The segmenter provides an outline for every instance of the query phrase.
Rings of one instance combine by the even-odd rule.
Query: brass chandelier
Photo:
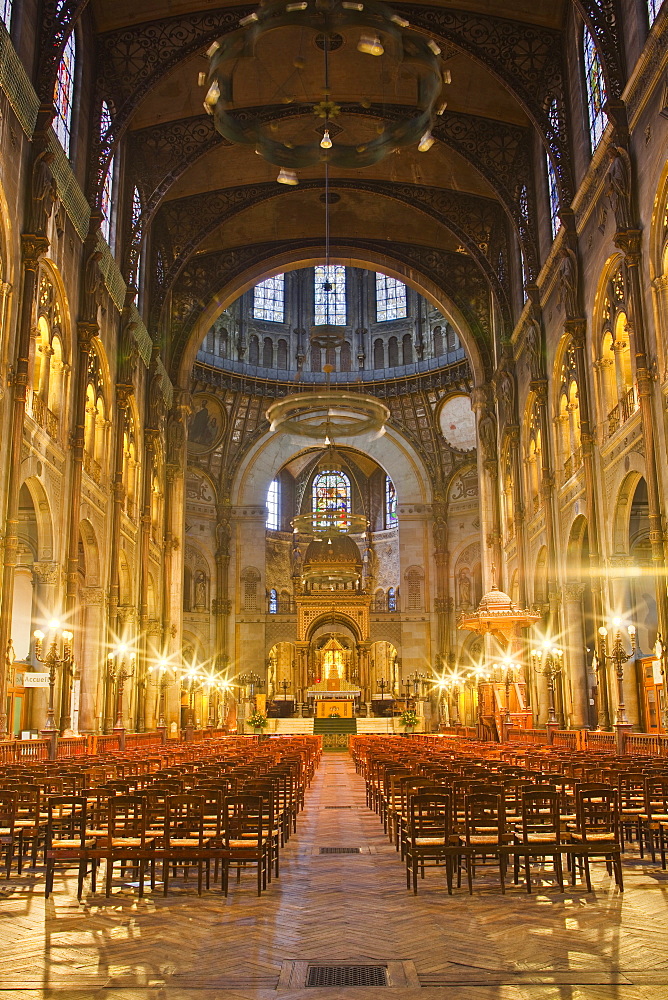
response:
[[[359,168],[370,166],[396,150],[414,145],[424,152],[433,144],[431,129],[435,115],[444,111],[443,86],[451,81],[449,71],[444,69],[439,44],[410,28],[410,23],[380,2],[341,0],[270,0],[239,22],[238,29],[219,39],[209,48],[209,75],[200,79],[209,85],[203,106],[214,118],[216,130],[232,143],[251,146],[262,158],[280,168],[279,182],[298,184],[295,170],[324,162],[336,167]],[[369,97],[345,100],[351,80],[370,82],[370,58],[378,62],[376,88],[381,94],[381,106],[375,115]],[[398,119],[384,120],[382,107],[387,79],[401,87],[405,114]],[[338,141],[342,130],[335,122],[341,115],[361,113],[366,124],[352,142]],[[275,113],[267,118],[251,111],[253,99],[256,105],[293,105],[286,114]],[[314,116],[317,124],[295,133],[294,115]],[[340,47],[349,53],[356,35],[356,52],[361,62],[341,61],[335,53]],[[304,45],[311,38],[322,51],[321,69],[313,61],[321,58]],[[368,126],[368,116],[379,118],[374,133]],[[309,138],[312,131],[320,137]]]

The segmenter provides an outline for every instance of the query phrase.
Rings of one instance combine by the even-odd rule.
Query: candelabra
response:
[[[71,631],[61,629],[60,623],[55,620],[50,622],[49,627],[51,639],[48,652],[43,656],[45,634],[40,630],[34,630],[34,654],[37,661],[46,665],[49,676],[49,699],[44,731],[55,732],[56,728],[54,710],[54,693],[57,671],[59,667],[69,667],[72,663],[72,645],[73,635]]]
[[[380,677],[382,678],[378,682],[378,686],[381,692],[381,700],[384,701],[384,694],[385,688],[389,686],[387,682],[384,677]]]
[[[193,730],[195,727],[195,692],[202,679],[198,667],[192,666],[185,672],[185,677],[188,682],[188,709],[186,721],[186,730]]]
[[[415,670],[407,679],[413,684],[414,696],[417,700],[419,693],[420,695],[422,686],[426,680],[426,674]]]
[[[290,683],[287,679],[283,679],[280,683],[280,687],[282,688],[283,692],[283,700],[285,701],[287,698],[287,691],[290,687]]]
[[[506,657],[499,663],[494,665],[494,669],[497,673],[505,687],[505,722],[506,726],[510,725],[510,686],[514,682],[515,672],[517,665],[510,657]]]
[[[135,670],[134,655],[126,659],[128,648],[125,644],[121,644],[114,650],[108,654],[107,667],[107,673],[111,689],[116,683],[116,720],[113,727],[114,731],[124,731],[123,716],[123,701],[125,681],[134,676]]]
[[[611,652],[608,652],[607,643],[609,631],[605,626],[601,626],[598,630],[600,640],[599,649],[599,661],[604,664],[609,663],[614,666],[617,680],[618,699],[616,726],[630,726],[631,724],[626,715],[623,686],[623,670],[625,662],[635,657],[636,643],[636,629],[634,625],[628,625],[627,630],[630,639],[631,651],[627,653],[622,640],[622,623],[620,618],[615,618],[613,622],[614,628],[614,639]]]
[[[542,643],[542,647],[531,651],[531,661],[535,673],[545,677],[547,681],[548,701],[548,713],[547,726],[556,728],[559,724],[556,713],[555,700],[555,679],[562,671],[563,650],[553,645],[547,640]]]
[[[488,669],[481,664],[473,668],[471,676],[475,682],[476,688],[476,715],[477,733],[478,739],[482,738],[484,729],[483,716],[483,703],[481,693],[481,686],[484,681],[489,681],[490,677],[490,673]]]
[[[262,685],[262,679],[259,675],[252,671],[239,675],[239,682],[250,689],[249,694],[251,699],[255,699],[255,691],[256,687],[260,692]]]
[[[407,709],[409,707],[410,699],[410,694],[412,683],[410,679],[406,679],[401,686],[405,688],[406,692],[405,699]]]

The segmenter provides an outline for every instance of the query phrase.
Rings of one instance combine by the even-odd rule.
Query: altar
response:
[[[345,679],[343,675],[344,671],[343,649],[336,639],[331,639],[322,650],[323,655],[322,664],[324,677],[306,690],[306,697],[313,700],[314,716],[318,718],[330,718],[334,712],[341,718],[352,719],[355,714],[355,703],[361,696],[361,688]]]
[[[315,702],[315,718],[329,718],[338,714],[339,717],[349,719],[354,717],[354,700],[351,699],[329,700],[322,699]]]

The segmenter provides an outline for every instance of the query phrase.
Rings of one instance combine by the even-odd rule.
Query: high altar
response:
[[[342,718],[352,718],[354,714],[355,699],[360,697],[361,689],[345,679],[347,650],[333,636],[320,651],[320,680],[307,690],[307,697],[314,699],[315,714],[316,718],[330,718],[335,712]]]

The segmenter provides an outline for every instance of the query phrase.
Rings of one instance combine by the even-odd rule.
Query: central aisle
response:
[[[343,993],[355,1000],[378,998],[380,988],[304,989],[307,963],[390,964],[393,995],[410,1000],[549,1000],[566,997],[570,1000],[665,1000],[668,964],[666,885],[651,870],[628,870],[623,898],[601,876],[597,893],[588,896],[579,889],[562,896],[552,889],[529,896],[514,887],[502,898],[497,889],[480,888],[471,899],[465,889],[448,898],[443,872],[429,871],[417,897],[406,891],[403,865],[384,835],[377,816],[366,808],[364,783],[347,754],[324,754],[296,831],[281,855],[281,875],[258,900],[253,872],[245,874],[239,887],[233,879],[227,901],[217,887],[197,898],[194,879],[164,899],[159,893],[139,901],[133,889],[119,889],[109,901],[88,895],[80,906],[73,897],[74,878],[45,904],[42,879],[30,875],[3,884],[14,888],[0,905],[0,1000],[15,1000],[17,988],[26,1000],[45,1000],[59,990],[70,998],[116,1000],[241,1000],[299,996],[303,1000],[333,999]],[[361,848],[360,854],[320,854],[320,848]]]

